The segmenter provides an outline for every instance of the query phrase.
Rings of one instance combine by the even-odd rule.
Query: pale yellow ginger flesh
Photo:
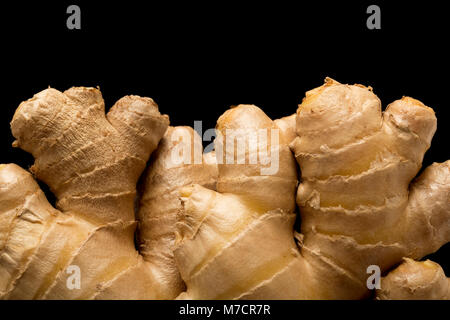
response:
[[[167,198],[160,196],[174,197],[172,193],[177,184],[198,183],[210,186],[214,184],[216,172],[214,163],[204,166],[201,161],[195,169],[206,168],[201,177],[180,165],[169,169],[167,152],[175,142],[164,136],[169,124],[168,116],[159,114],[158,107],[152,99],[135,96],[127,96],[119,100],[105,116],[105,108],[100,90],[80,87],[61,92],[54,89],[44,90],[20,105],[10,125],[16,140],[13,144],[33,154],[36,162],[31,169],[35,176],[47,184],[56,196],[58,210],[51,206],[30,173],[13,164],[1,165],[0,176],[0,297],[4,299],[172,299],[185,289],[177,270],[173,270],[173,258],[167,255],[174,240],[165,238],[175,224],[171,223],[173,208],[166,207]],[[152,158],[154,165],[149,168],[146,179],[154,181],[151,187],[144,183],[141,207],[141,253],[135,249],[134,236],[136,228],[135,210],[136,184],[152,153],[156,148],[163,137],[162,147]],[[80,288],[70,288],[73,267],[80,271]],[[168,133],[179,130],[192,134],[191,128],[169,128]],[[146,248],[154,242],[158,244],[157,248]],[[181,141],[190,146],[195,140]],[[154,219],[150,227],[148,219]]]
[[[249,142],[253,133],[261,129],[278,130],[280,137],[278,142],[272,141],[268,148],[279,152],[279,170],[273,175],[261,175],[262,164],[250,164],[256,148],[245,151],[245,165],[227,163],[228,150],[223,152],[222,158],[218,155],[219,178],[216,192],[197,185],[183,189],[182,193],[187,226],[192,232],[183,234],[177,242],[175,257],[187,289],[178,299],[358,299],[372,296],[367,284],[368,266],[377,265],[383,273],[401,262],[404,257],[418,259],[437,250],[450,240],[450,161],[428,167],[414,183],[410,183],[420,169],[424,153],[428,149],[436,127],[436,118],[432,109],[414,99],[405,97],[392,103],[383,114],[380,101],[370,88],[359,85],[345,85],[327,78],[324,85],[307,93],[297,112],[295,126],[291,117],[272,121],[256,106],[241,105],[228,110],[217,122],[219,149],[226,150],[228,129],[241,129],[238,137]],[[299,205],[301,219],[301,234],[294,234],[295,202]],[[294,155],[287,151],[287,143],[291,146],[301,170],[300,186],[296,189],[297,177]],[[389,299],[393,289],[382,294]]]

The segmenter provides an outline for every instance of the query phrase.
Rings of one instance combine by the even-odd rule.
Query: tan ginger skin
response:
[[[297,136],[291,145],[301,170],[301,181],[297,190],[296,183],[297,175],[293,153],[287,152],[286,143],[292,130],[285,130],[288,117],[279,125],[282,137],[279,145],[271,145],[280,155],[280,169],[276,175],[260,176],[260,166],[241,166],[237,164],[219,164],[217,192],[198,186],[184,187],[181,192],[191,227],[196,229],[196,235],[186,234],[178,244],[175,254],[181,274],[188,290],[178,298],[187,299],[357,299],[369,297],[367,267],[377,265],[384,272],[401,262],[403,257],[420,258],[436,250],[450,240],[450,161],[432,165],[410,186],[411,181],[420,169],[423,155],[428,148],[436,128],[436,119],[432,109],[411,98],[404,98],[393,103],[382,114],[380,101],[371,89],[359,85],[349,86],[327,79],[325,85],[309,92],[297,111],[296,122]],[[275,128],[277,121],[272,121],[256,106],[241,105],[226,112],[218,119],[217,128],[224,136],[228,128],[238,128],[253,131],[263,128]],[[296,199],[300,210],[301,222],[301,234],[296,235],[293,229]],[[392,282],[392,286],[415,287],[414,282],[397,281],[388,276],[382,283]],[[391,290],[380,293],[380,298],[390,298]],[[246,153],[247,164],[251,155]],[[416,277],[419,282],[428,283]]]
[[[57,198],[56,209],[51,206],[30,173],[13,164],[0,165],[0,297],[4,299],[355,299],[371,297],[366,283],[368,266],[377,264],[385,274],[376,293],[376,299],[450,299],[450,281],[437,263],[413,261],[437,250],[450,240],[450,161],[431,165],[413,183],[436,128],[434,111],[417,100],[405,97],[392,103],[383,114],[379,100],[370,88],[359,85],[344,85],[327,78],[325,85],[308,92],[296,114],[273,121],[257,106],[241,105],[224,112],[217,124],[216,152],[203,155],[200,163],[191,158],[190,164],[174,162],[173,150],[180,147],[201,148],[201,138],[190,127],[169,127],[168,117],[159,113],[157,105],[149,98],[130,96],[120,99],[107,115],[100,92],[92,88],[71,88],[63,93],[53,89],[44,90],[19,106],[11,124],[15,145],[31,153],[35,159],[32,171],[36,178],[46,183]],[[280,138],[265,145],[260,142],[245,151],[245,165],[224,162],[227,157],[236,158],[226,147],[227,129],[239,129],[242,140],[260,129],[277,130]],[[279,156],[279,168],[274,175],[261,175],[261,169],[267,165],[248,161],[262,148]],[[82,281],[80,290],[68,290],[66,283],[69,275],[65,270],[72,265],[80,267]],[[301,233],[293,232],[297,205],[300,211]],[[136,183],[143,172],[138,204],[135,218]],[[137,251],[134,242],[135,230],[137,234]],[[177,135],[190,139],[173,139]]]
[[[171,192],[180,183],[210,183],[216,174],[214,168],[205,170],[201,177],[185,169],[185,181],[176,178],[177,167],[165,168],[160,159],[165,157],[166,150],[173,143],[168,134],[174,130],[194,131],[188,128],[170,128],[164,136],[169,124],[168,116],[160,114],[152,99],[130,96],[120,99],[105,116],[105,107],[100,91],[93,88],[73,88],[62,93],[53,89],[44,90],[19,106],[11,124],[13,134],[17,140],[13,144],[33,154],[35,163],[31,170],[37,178],[47,183],[56,196],[58,210],[51,207],[31,175],[14,164],[3,165],[0,169],[0,295],[5,299],[171,299],[177,296],[184,288],[177,271],[173,271],[170,257],[165,258],[169,241],[165,240],[166,221],[160,217],[159,206],[166,206],[166,198],[143,197],[140,215],[144,226],[151,220],[153,228],[140,233],[142,255],[135,249],[134,236],[136,225],[134,206],[137,182],[151,154],[162,138],[163,142],[154,157],[153,166],[148,169],[147,176],[155,182],[150,191],[159,194],[165,189]],[[79,290],[69,290],[66,283],[69,276],[65,271],[72,264],[81,269],[81,285]],[[166,179],[164,186],[158,186],[161,170]],[[145,248],[153,241],[160,245],[151,250]],[[151,216],[145,211],[148,207],[155,208]],[[172,212],[166,207],[168,222]]]

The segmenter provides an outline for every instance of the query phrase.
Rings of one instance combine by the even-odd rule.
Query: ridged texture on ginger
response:
[[[267,115],[254,105],[241,105],[227,111],[219,118],[216,129],[218,133],[215,143],[219,174],[216,192],[197,185],[184,187],[181,192],[184,205],[184,220],[175,251],[175,256],[182,276],[187,286],[187,291],[181,295],[179,299],[227,299],[241,297],[258,297],[252,293],[275,276],[280,270],[291,264],[298,254],[294,240],[293,230],[297,176],[295,161],[286,143],[279,143],[288,139]],[[273,175],[261,175],[261,169],[274,165],[276,161],[280,166]],[[277,156],[271,163],[264,162],[265,157]],[[289,296],[286,291],[280,291],[271,293]],[[235,145],[229,148],[233,139]],[[239,140],[242,148],[238,150]],[[245,163],[240,165],[239,158]],[[251,159],[258,159],[254,163]],[[255,138],[259,132],[260,137]]]
[[[433,164],[410,186],[411,181],[420,169],[424,153],[429,147],[436,128],[436,118],[432,109],[415,99],[405,97],[390,104],[384,113],[381,112],[381,103],[371,89],[360,85],[343,85],[328,78],[324,85],[307,93],[297,112],[297,137],[292,146],[301,169],[302,177],[297,196],[297,202],[301,211],[303,241],[302,250],[315,253],[319,260],[328,264],[327,276],[346,284],[338,290],[332,281],[316,284],[324,293],[318,297],[333,298],[360,298],[367,295],[366,278],[368,265],[378,265],[383,272],[400,262],[403,257],[420,258],[435,251],[450,240],[450,170],[450,161],[440,164]],[[320,270],[314,269],[312,279],[322,277]]]
[[[57,205],[62,211],[77,211],[89,220],[105,222],[120,219],[124,221],[134,221],[133,206],[135,195],[135,183],[145,166],[150,153],[156,148],[169,123],[168,117],[160,115],[157,107],[152,99],[135,96],[127,96],[119,100],[111,109],[106,117],[104,104],[100,91],[93,88],[76,87],[68,90],[63,93],[51,88],[41,92],[19,106],[11,123],[12,132],[16,140],[13,144],[34,155],[35,163],[31,169],[38,179],[48,184],[58,200]]]
[[[413,183],[436,128],[436,118],[432,109],[408,96],[394,102],[382,113],[379,100],[370,88],[359,85],[344,85],[327,78],[324,85],[307,93],[296,115],[273,121],[256,106],[240,105],[225,112],[218,120],[214,153],[202,155],[200,138],[188,127],[168,128],[168,117],[160,114],[154,100],[133,96],[121,98],[106,116],[100,91],[92,88],[72,88],[63,93],[53,89],[44,90],[19,106],[11,124],[15,145],[33,154],[35,163],[31,170],[37,178],[48,184],[57,197],[56,209],[51,206],[30,173],[13,164],[0,165],[0,299],[220,299],[353,299],[369,297],[367,267],[377,264],[384,273],[406,260],[383,278],[377,299],[448,299],[448,282],[439,266],[433,263],[412,261],[435,251],[450,240],[450,161],[431,165]],[[140,230],[135,248],[135,206],[137,181],[161,139],[144,178],[138,214]],[[67,271],[75,265],[81,272],[81,286],[78,290],[67,286],[71,276]],[[301,214],[301,234],[294,232],[297,204]],[[299,186],[296,160],[301,169],[301,181]],[[174,136],[193,138],[189,140],[172,139]]]
[[[177,221],[181,218],[182,204],[180,198],[179,189],[187,185],[197,183],[207,188],[215,189],[217,178],[217,166],[215,157],[213,153],[203,154],[202,142],[200,136],[190,127],[183,127],[169,127],[160,143],[158,148],[151,157],[150,164],[144,175],[142,187],[138,214],[139,224],[139,234],[140,252],[145,260],[152,264],[152,270],[160,275],[161,279],[166,282],[167,287],[175,288],[179,293],[184,290],[184,284],[180,276],[173,254]]]
[[[4,299],[143,299],[172,298],[179,293],[179,288],[169,287],[151,263],[145,261],[135,248],[134,239],[135,228],[134,205],[137,181],[145,167],[150,154],[154,151],[169,125],[168,117],[159,113],[157,105],[149,98],[130,96],[120,99],[105,116],[104,103],[99,89],[78,87],[69,89],[63,93],[53,89],[44,90],[19,106],[11,123],[12,132],[16,139],[15,145],[33,154],[35,161],[32,171],[38,178],[48,184],[57,199],[57,210],[50,205],[30,174],[16,165],[1,165],[0,173],[0,295]],[[70,275],[67,271],[69,266],[77,266],[81,272],[81,285],[79,289],[70,289],[67,285]]]
[[[415,261],[406,257],[403,263],[395,269],[389,272],[387,276],[382,278],[381,283],[381,289],[377,291],[376,298],[380,300],[450,300],[450,279],[446,277],[441,267],[436,263],[429,260],[421,262]]]
[[[193,232],[180,239],[174,253],[188,289],[178,298],[185,299],[356,299],[371,296],[366,284],[368,267],[375,264],[385,271],[402,261],[403,257],[420,258],[435,251],[449,240],[450,207],[449,196],[450,161],[430,166],[411,186],[411,181],[420,169],[424,153],[428,149],[437,125],[433,110],[414,99],[405,97],[392,103],[383,114],[380,101],[370,88],[359,85],[342,85],[328,78],[325,85],[308,92],[296,115],[296,137],[291,146],[301,170],[301,182],[297,192],[297,201],[301,216],[301,234],[296,235],[293,231],[295,203],[293,195],[296,181],[296,169],[293,155],[286,148],[292,128],[288,119],[272,121],[257,107],[242,105],[229,110],[219,118],[217,126],[219,133],[216,144],[219,166],[218,193],[195,185],[182,189],[185,214]],[[272,152],[279,152],[279,170],[273,175],[261,175],[261,163],[251,164],[252,151],[245,153],[244,162],[236,164],[238,156],[227,151],[227,129],[239,129],[240,137],[250,137],[261,128],[273,129],[278,126],[283,134],[279,144],[272,143]],[[255,149],[255,140],[247,138],[247,142]],[[234,157],[234,164],[225,161]]]

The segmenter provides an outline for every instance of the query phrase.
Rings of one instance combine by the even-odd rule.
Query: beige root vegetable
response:
[[[363,297],[368,290],[365,286],[366,268],[375,264],[385,271],[400,261],[402,257],[420,258],[435,251],[450,240],[450,161],[432,165],[410,186],[411,181],[420,169],[424,153],[429,148],[432,137],[436,129],[436,118],[432,109],[414,99],[405,97],[390,104],[385,112],[381,114],[381,103],[371,89],[359,85],[349,86],[328,79],[323,86],[308,92],[297,113],[297,132],[299,136],[292,146],[302,171],[302,182],[298,190],[297,199],[302,217],[302,232],[305,238],[304,248],[317,252],[330,263],[328,275],[348,285],[337,293],[332,293],[338,297],[353,298]],[[321,286],[328,294],[334,290],[329,282]]]
[[[284,136],[279,143],[271,141],[272,152],[279,152],[279,169],[274,175],[261,175],[262,164],[249,165],[258,148],[247,150],[245,154],[246,165],[236,164],[236,156],[228,153],[227,147],[222,147],[234,162],[219,161],[219,177],[216,192],[194,185],[181,190],[189,226],[194,232],[181,234],[174,253],[188,290],[178,298],[191,299],[353,299],[368,297],[367,272],[369,266],[376,265],[384,272],[401,261],[403,257],[420,258],[435,251],[450,240],[450,161],[432,165],[410,186],[411,181],[420,169],[423,156],[437,127],[434,111],[415,99],[405,97],[393,103],[382,114],[380,101],[370,88],[359,85],[348,86],[327,78],[325,85],[309,92],[297,111],[297,137],[291,145],[301,169],[301,182],[296,195],[302,220],[301,234],[297,235],[298,245],[294,242],[293,230],[295,201],[296,170],[292,155],[284,144],[291,140]],[[229,129],[241,129],[236,136],[249,142],[251,134],[263,128],[273,130],[277,126],[256,106],[239,106],[227,111],[218,121],[219,145],[229,143]]]
[[[191,128],[182,127],[168,128],[168,117],[160,114],[152,99],[130,96],[120,99],[106,116],[100,91],[92,88],[72,88],[63,93],[53,89],[45,90],[20,105],[11,124],[16,146],[32,153],[36,160],[31,170],[37,178],[49,185],[57,200],[57,210],[50,205],[32,176],[15,164],[0,165],[0,297],[6,299],[167,299],[182,299],[357,299],[371,296],[367,284],[367,267],[376,265],[384,272],[406,260],[383,278],[377,295],[379,299],[415,298],[448,298],[448,282],[439,266],[431,262],[412,261],[437,250],[450,239],[450,161],[430,166],[410,185],[421,166],[424,152],[428,149],[436,127],[434,112],[419,101],[406,97],[394,102],[382,114],[380,102],[371,89],[358,85],[348,86],[329,79],[324,85],[307,93],[296,115],[273,121],[256,106],[242,105],[229,110],[217,120],[216,153],[201,155],[201,141]],[[134,244],[136,182],[161,139],[143,179],[142,193],[137,214],[139,220],[138,251]],[[300,207],[301,235],[294,232],[296,203]],[[80,288],[73,288],[73,273],[80,270]],[[296,159],[301,169],[301,179],[299,187]]]
[[[444,271],[438,264],[428,260],[421,262],[415,261],[406,257],[405,260],[399,267],[388,273],[388,275],[381,280],[381,289],[377,291],[377,299],[404,300],[418,299],[421,300],[427,299],[438,300],[450,300],[450,279],[445,277]]]
[[[257,106],[241,105],[225,112],[219,119],[217,123],[216,153],[218,160],[219,175],[216,192],[197,185],[184,188],[181,192],[183,196],[187,228],[193,232],[180,232],[175,255],[182,276],[188,289],[179,298],[192,299],[268,298],[273,297],[295,297],[295,288],[287,283],[288,279],[277,281],[269,281],[273,276],[286,267],[295,263],[298,253],[293,234],[293,225],[295,218],[295,192],[297,184],[297,175],[295,161],[287,145],[279,142],[289,140],[283,136],[278,139],[271,139],[272,132],[280,133],[280,129]],[[261,168],[268,166],[261,163],[260,152],[266,152],[269,159],[273,154],[278,157],[278,170],[272,175],[261,175]],[[240,150],[240,154],[244,156],[245,164],[238,164],[239,155],[238,146],[241,140],[247,145]],[[257,134],[261,129],[267,139],[252,140],[252,136]],[[250,165],[250,159],[259,159],[256,163]]]
[[[173,256],[173,247],[175,240],[176,223],[181,218],[182,204],[178,193],[179,188],[195,183],[202,185],[208,188],[215,189],[217,177],[217,166],[213,152],[202,155],[202,140],[191,127],[169,127],[158,148],[151,157],[150,164],[144,176],[138,216],[139,220],[139,232],[140,252],[146,261],[152,264],[152,270],[157,270],[163,280],[167,283],[166,287],[175,288],[178,293],[184,291],[184,284],[181,278]]]
[[[274,120],[274,124],[279,130],[281,140],[280,141],[281,144],[285,144],[289,145],[297,136],[296,131],[296,114],[291,114],[293,115]]]
[[[398,267],[387,274],[381,281],[381,289],[377,291],[377,299],[450,299],[450,279],[445,277],[444,271],[438,264],[428,260],[423,262],[418,262],[408,258],[405,258],[403,263]],[[434,164],[427,168],[424,172],[414,183],[414,187],[410,192],[409,199],[410,203],[409,207],[413,207],[423,211],[430,210],[447,210],[447,214],[442,215],[432,216],[432,219],[439,219],[431,224],[438,225],[443,229],[447,228],[446,233],[442,233],[444,238],[442,242],[448,242],[449,236],[449,216],[448,208],[450,201],[450,180],[449,161],[444,165]],[[418,220],[417,224],[423,223],[423,220]],[[419,238],[418,241],[424,241]]]
[[[149,251],[144,250],[144,259],[135,248],[134,237],[136,223],[134,213],[136,183],[150,156],[167,129],[169,122],[168,117],[159,113],[158,108],[152,99],[135,96],[127,96],[119,100],[105,117],[104,103],[99,90],[92,88],[71,88],[63,93],[53,89],[44,90],[19,106],[11,123],[12,131],[17,140],[13,144],[33,154],[35,163],[31,170],[41,180],[50,186],[57,199],[58,211],[50,205],[37,184],[29,173],[14,164],[0,166],[0,296],[5,299],[140,299],[173,298],[181,292],[182,284],[173,282],[162,270],[161,260],[151,261],[154,257]],[[155,237],[164,235],[145,230],[144,224],[142,232],[146,243],[151,243],[153,235],[155,242],[160,242],[162,254],[165,250],[165,241]],[[163,150],[154,156],[156,165],[149,170],[149,176],[157,175],[165,156]],[[143,201],[156,208],[164,206],[147,194]],[[155,221],[155,225],[165,226],[166,221]],[[79,289],[73,276],[80,276]],[[179,183],[162,176],[170,184]],[[203,183],[192,175],[191,180]],[[157,176],[155,184],[161,182]],[[156,188],[147,192],[157,192]]]

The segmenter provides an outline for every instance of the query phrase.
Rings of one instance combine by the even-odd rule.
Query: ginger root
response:
[[[258,106],[240,105],[226,111],[218,120],[214,152],[203,154],[201,138],[190,127],[169,127],[168,116],[160,114],[153,99],[129,95],[119,100],[106,115],[100,90],[80,87],[61,92],[54,89],[44,90],[20,105],[11,123],[15,146],[31,153],[36,161],[30,170],[35,177],[48,185],[57,198],[56,209],[50,204],[30,173],[13,164],[0,165],[0,299],[357,299],[374,297],[378,299],[450,299],[450,281],[437,263],[414,261],[436,251],[450,240],[450,161],[433,164],[414,180],[421,167],[424,154],[430,146],[437,122],[434,111],[416,99],[405,97],[392,103],[382,113],[380,101],[369,86],[341,84],[327,77],[325,84],[307,93],[296,114],[272,121]],[[377,265],[383,274],[380,288],[372,293],[367,286],[368,269]],[[69,286],[72,266],[81,271],[81,286],[75,290]],[[301,217],[301,232],[294,231],[294,222]],[[135,187],[142,173],[139,194]]]
[[[396,300],[450,300],[450,279],[445,277],[444,271],[438,264],[428,260],[421,262],[415,261],[406,257],[403,262],[399,267],[388,273],[386,277],[382,278],[381,283],[381,289],[377,291],[376,299],[385,300],[383,299]]]
[[[151,157],[149,166],[144,174],[138,214],[139,223],[138,236],[140,245],[139,250],[145,260],[152,264],[152,270],[158,272],[168,288],[175,288],[178,293],[183,292],[185,288],[173,255],[173,248],[175,241],[176,222],[181,219],[182,205],[179,195],[179,189],[193,183],[197,183],[207,188],[215,189],[217,177],[217,167],[214,154],[210,153],[202,155],[202,142],[199,135],[190,127],[169,127],[161,141],[158,148]],[[185,151],[185,159],[181,162],[179,158],[174,156],[177,151]],[[200,161],[196,161],[195,157],[196,147],[200,152]]]
[[[324,85],[307,93],[297,112],[295,140],[290,144],[301,170],[301,179],[296,198],[301,218],[301,234],[294,234],[296,170],[292,154],[285,151],[293,125],[287,120],[273,122],[258,107],[242,105],[229,110],[218,120],[217,129],[226,137],[226,129],[243,128],[242,139],[263,128],[270,130],[278,129],[285,136],[269,147],[279,152],[279,171],[274,175],[260,175],[261,165],[219,164],[218,193],[196,185],[182,191],[186,214],[195,233],[185,235],[178,244],[175,254],[187,291],[179,296],[180,299],[359,299],[371,296],[366,282],[368,266],[377,265],[384,273],[407,257],[418,259],[437,250],[450,240],[450,161],[432,165],[410,186],[411,181],[420,169],[424,153],[428,149],[436,127],[436,118],[433,111],[417,100],[406,97],[392,103],[383,114],[380,101],[370,88],[359,85],[343,85],[328,78]],[[394,289],[380,295],[385,298],[394,297]],[[245,153],[246,164],[250,163],[253,150]],[[392,283],[392,287],[398,283],[387,276],[383,283]]]
[[[170,257],[165,260],[164,255],[171,243],[165,240],[164,230],[146,230],[148,206],[152,206],[156,210],[150,214],[157,218],[165,208],[170,213],[165,197],[151,198],[150,193],[161,194],[156,183],[143,197],[141,206],[143,255],[136,250],[134,240],[136,226],[135,211],[136,183],[143,170],[151,153],[155,150],[169,125],[168,117],[159,113],[158,108],[152,99],[135,96],[127,96],[119,100],[105,116],[105,107],[100,91],[93,88],[71,88],[63,93],[53,89],[44,90],[19,106],[11,123],[12,131],[17,140],[13,144],[33,154],[36,162],[31,169],[35,176],[46,183],[57,198],[57,210],[50,205],[37,184],[29,173],[13,164],[1,165],[0,177],[0,297],[4,299],[170,299],[176,297],[183,289],[183,284],[176,280],[177,273],[165,269],[171,265]],[[155,166],[149,169],[148,176],[157,177],[162,162],[166,161],[165,148],[173,142],[163,140],[163,147],[154,157]],[[81,271],[79,288],[74,289],[69,286],[71,266]],[[203,183],[209,173],[204,172],[201,180],[191,173],[189,182]],[[160,180],[167,182],[162,188],[168,188],[181,182],[164,177]],[[159,243],[159,247],[155,254],[145,248],[151,242]],[[166,222],[162,220],[155,223],[165,227]],[[170,178],[178,176],[172,168]]]

